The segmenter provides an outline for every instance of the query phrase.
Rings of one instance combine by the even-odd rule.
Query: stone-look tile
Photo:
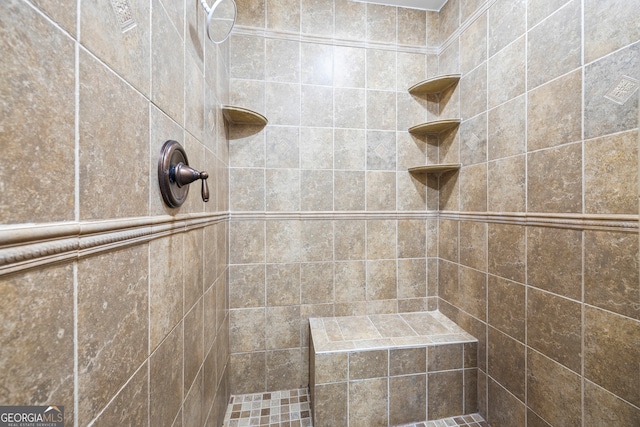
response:
[[[580,372],[581,362],[582,329],[581,312],[581,305],[576,302],[548,293],[529,288],[527,298],[527,344],[532,348],[539,351],[548,357],[562,364],[575,372]]]
[[[179,324],[166,338],[150,357],[149,364],[149,406],[154,409],[150,411],[150,425],[159,426],[170,426],[180,409],[183,398],[183,378],[182,374],[183,358],[183,327]]]
[[[427,37],[426,20],[426,11],[406,8],[398,8],[397,11],[398,35],[398,44],[405,45],[426,46]]]
[[[587,306],[585,310],[584,341],[584,372],[585,378],[590,380],[636,406],[640,405],[640,394],[637,389],[640,381],[640,372],[637,368],[637,362],[640,358],[640,346],[638,346],[638,337],[640,333],[640,322]]]
[[[301,126],[331,127],[333,124],[333,91],[331,87],[316,86],[306,85],[302,85],[301,102]]]
[[[460,233],[458,246],[459,248],[459,258],[460,264],[482,271],[486,271],[487,267],[487,223],[467,221],[462,221],[459,223]]]
[[[581,381],[580,376],[533,350],[527,350],[527,402],[530,409],[534,411],[554,426],[570,426],[582,424],[581,397]]]
[[[272,81],[296,83],[300,81],[300,43],[295,41],[287,40],[278,40],[266,39],[265,64],[265,80]]]
[[[551,427],[551,425],[545,421],[538,415],[530,409],[527,409],[527,426],[530,427]]]
[[[582,17],[581,2],[574,0],[537,26],[529,31],[527,39],[527,85],[530,90],[552,79],[578,68],[581,64],[582,58]]]
[[[573,299],[580,300],[582,293],[582,232],[574,230],[538,227],[528,227],[527,232],[527,285],[552,292]]]
[[[396,91],[396,52],[387,50],[369,49],[366,52],[366,87],[371,90],[387,90]]]
[[[428,75],[430,77],[437,75],[442,75],[446,74],[459,73],[460,66],[459,63],[460,58],[459,55],[459,43],[452,43],[443,51],[439,54],[437,63],[438,65],[437,69],[437,73],[433,72],[433,68],[429,68]]]
[[[235,394],[252,393],[260,392],[266,390],[266,356],[265,352],[257,352],[253,353],[244,353],[236,354],[232,353],[229,360],[231,393]]]
[[[303,170],[300,173],[301,198],[300,203],[300,210],[305,211],[332,211],[334,198],[333,190],[334,186],[333,181],[333,171]]]
[[[152,11],[152,25],[154,29],[152,33],[151,60],[151,98],[155,105],[164,111],[178,123],[182,123],[185,110],[183,88],[185,84],[184,61],[183,55],[166,55],[165,52],[180,52],[184,50],[184,43],[179,33],[175,29],[166,13],[164,8],[160,6],[159,0],[154,0]]]
[[[3,327],[0,333],[0,367],[3,373],[0,383],[3,405],[47,405],[54,402],[65,407],[65,419],[69,424],[73,424],[74,414],[80,408],[74,408],[73,388],[74,378],[74,360],[73,267],[69,264],[3,277],[0,281],[0,292],[3,296],[4,307],[2,317]]]
[[[266,302],[267,306],[277,306],[300,305],[300,264],[266,264]],[[261,296],[262,287],[260,285],[260,278],[262,266],[257,267],[255,280],[251,280],[257,283],[256,290],[256,295]],[[246,291],[238,290],[238,297],[250,298],[250,294]],[[234,283],[230,282],[230,292],[233,293],[234,287]],[[233,271],[234,266],[230,266],[230,271]]]
[[[528,93],[527,115],[528,119],[527,134],[528,151],[551,147],[580,140],[582,128],[582,82],[581,71],[578,70],[535,89]]]
[[[183,240],[181,235],[174,235],[157,240],[151,241],[149,247],[150,255],[149,262],[150,266],[161,266],[165,268],[151,268],[149,272],[149,319],[150,329],[149,334],[151,352],[179,322],[183,315],[183,276],[185,267],[181,256],[176,258],[176,254],[183,254]]]
[[[486,114],[482,114],[464,122],[460,126],[460,162],[465,166],[486,162],[487,160],[487,118]]]
[[[524,35],[490,58],[488,62],[488,83],[487,81],[489,107],[493,108],[523,94],[526,89],[526,55],[525,57],[526,44]]]
[[[353,262],[341,262],[335,263],[334,273],[335,289],[335,301],[338,302],[366,301],[366,270],[365,263],[360,261]]]
[[[300,169],[267,169],[265,178],[266,184],[265,194],[266,198],[267,210],[272,211],[295,211],[300,210]]]
[[[389,375],[393,376],[422,373],[426,371],[426,348],[407,348],[405,349],[391,349],[389,352]]]
[[[348,380],[348,353],[344,352],[340,352],[336,353],[319,353],[314,356],[315,366],[315,380],[316,384],[333,383]]]
[[[487,57],[487,14],[484,13],[470,25],[460,37],[460,69],[462,73],[467,73],[485,61]]]
[[[424,420],[426,419],[427,398],[426,393],[426,374],[414,375],[395,377],[389,378],[389,425],[396,425]]]
[[[526,149],[526,105],[524,96],[520,96],[509,101],[489,111],[488,116],[488,133],[487,138],[488,142],[487,153],[489,160],[493,160],[525,153]]]
[[[487,210],[487,163],[478,164],[466,167],[463,166],[459,172],[460,192],[460,210],[470,212],[483,212]]]
[[[202,301],[198,302],[191,311],[185,315],[183,323],[184,325],[184,345],[185,349],[184,356],[184,388],[185,396],[196,379],[201,366],[204,360],[203,323],[204,310]]]
[[[333,206],[336,211],[351,211],[364,210],[365,206],[365,172],[335,171],[334,173]]]
[[[266,82],[257,80],[243,80],[234,78],[230,79],[229,88],[230,94],[229,103],[232,105],[240,105],[244,107],[255,111],[264,115],[268,111],[265,105]],[[230,130],[230,139],[239,139],[238,133],[244,135],[242,127],[232,126]],[[249,128],[252,132],[258,132],[255,129]],[[271,114],[269,114],[269,120],[272,120]]]
[[[441,300],[438,307],[439,311],[453,321],[467,332],[473,336],[478,340],[477,347],[477,356],[478,368],[486,372],[487,331],[487,327],[486,323],[482,322],[475,318],[465,313],[454,306],[446,302]]]
[[[488,410],[488,415],[485,419],[494,426],[522,426],[526,425],[526,408],[524,404],[492,379],[488,378],[488,394],[487,398]]]
[[[198,229],[184,234],[184,259],[187,264],[184,274],[184,312],[188,311],[203,294],[204,273],[202,260],[203,258],[204,244],[203,240],[204,234],[202,229]]]
[[[368,129],[385,130],[396,130],[396,96],[395,92],[385,91],[367,90],[366,97],[366,121]]]
[[[427,419],[434,420],[459,415],[463,413],[463,370],[454,370],[452,371],[447,371],[431,373],[427,373],[427,408],[428,410]]]
[[[184,105],[185,129],[199,140],[204,140],[205,112],[205,88],[204,77],[200,68],[198,68],[196,60],[190,55],[185,55],[184,86],[184,91],[185,107]],[[191,164],[194,161],[192,151],[193,150],[187,149],[190,154],[189,158],[191,167],[196,167],[200,165]]]
[[[183,405],[183,425],[188,426],[198,426],[203,425],[204,418],[206,417],[207,413],[202,413],[206,410],[203,407],[203,379],[202,370],[194,382],[190,390],[185,390],[185,399]]]
[[[296,262],[300,261],[301,241],[301,224],[296,222],[284,221],[269,221],[266,225],[266,250],[267,254],[266,261],[269,263],[283,263]]]
[[[416,259],[398,260],[398,281],[397,285],[398,289],[398,298],[417,298],[426,297],[426,272],[427,274],[426,258]]]
[[[335,129],[334,144],[334,166],[336,170],[344,170],[361,171],[365,170],[366,164],[366,134],[364,130],[350,129]]]
[[[266,82],[266,98],[265,105],[268,112],[268,119],[270,124],[277,125],[299,126],[300,123],[301,111],[300,107],[301,103],[301,88],[299,84],[273,82]]]
[[[468,313],[476,317],[481,320],[486,320],[486,285],[487,277],[486,273],[462,266],[459,266],[459,275],[458,290],[451,295],[458,306]]]
[[[266,168],[299,168],[300,164],[300,131],[298,127],[281,126],[276,127],[267,127],[266,132]]]
[[[462,77],[459,83],[461,98],[464,102],[461,102],[460,111],[462,119],[469,119],[487,110],[487,65],[484,63],[472,71]]]
[[[264,308],[252,308],[250,309],[232,309],[229,314],[230,322],[230,349],[232,353],[265,350],[265,318],[266,314]]]
[[[314,390],[313,409],[314,414],[313,419],[314,426],[319,427],[332,427],[340,425],[348,425],[348,413],[349,395],[347,382],[340,382],[340,383],[316,385]]]
[[[334,127],[339,128],[354,128],[365,129],[365,115],[366,111],[365,100],[365,92],[363,89],[341,88],[334,88]]]
[[[265,39],[257,37],[231,34],[230,39],[230,72],[233,77],[239,79],[244,79],[263,80],[265,77]]]
[[[392,211],[396,209],[396,172],[374,171],[366,172],[366,211]]]
[[[534,212],[580,213],[582,209],[582,143],[577,143],[552,149],[534,152],[528,155],[527,168],[528,175],[527,186],[527,211]]]
[[[264,210],[265,202],[265,173],[264,169],[237,168],[230,168],[229,173],[230,185],[233,190],[230,193],[230,201],[231,209],[238,211],[259,211]]]
[[[637,9],[633,8],[633,3],[617,0],[596,1],[592,0],[586,0],[584,8],[584,30],[585,38],[584,42],[585,58],[585,63],[591,62],[629,44],[635,43],[640,37],[640,30],[637,25]]]
[[[474,368],[475,369],[465,369],[463,373],[464,389],[464,414],[469,414],[478,413],[479,409],[478,402],[478,369]]]
[[[266,354],[266,390],[289,390],[299,388],[303,385],[301,383],[302,361],[300,349],[286,349],[288,350],[268,351]],[[308,384],[308,375],[304,383]]]
[[[266,316],[264,328],[265,330],[265,344],[267,350],[300,347],[300,306],[288,306],[286,307],[266,307]],[[251,332],[247,331],[245,334]]]
[[[638,240],[635,233],[611,233],[596,231],[586,231],[584,241],[585,251],[584,294],[585,302],[618,313],[640,320],[640,309],[637,303],[640,293],[638,286]]]
[[[399,172],[397,175],[397,209],[407,211],[423,211],[426,209],[427,191],[426,180],[424,176],[416,175],[405,172]]]
[[[333,76],[334,72],[333,61],[334,63],[333,46],[311,43],[301,43],[301,83],[308,84],[328,86],[332,86],[334,81]]]
[[[526,349],[525,345],[490,327],[488,330],[488,344],[487,348],[488,358],[488,374],[510,392],[523,402],[525,399],[525,357]]]
[[[487,210],[491,212],[521,212],[526,210],[526,160],[524,155],[499,160],[488,163],[487,170]]]
[[[499,0],[491,6],[488,12],[489,27],[488,40],[489,55],[490,57],[499,51],[525,33],[526,29],[526,0]]]
[[[423,220],[399,220],[397,223],[397,254],[398,258],[421,258],[426,256],[426,222]]]
[[[396,12],[396,8],[397,7],[373,4],[367,4],[366,40],[388,43],[396,43],[397,39]]]
[[[463,366],[463,344],[444,344],[442,345],[432,345],[427,347],[427,371],[429,372],[453,370],[454,369],[461,369]]]
[[[349,380],[358,380],[388,376],[388,367],[389,363],[387,350],[377,350],[375,351],[362,351],[353,353],[349,353],[349,362],[348,366],[349,370]]]
[[[3,59],[0,69],[3,79],[0,96],[4,101],[0,111],[0,126],[3,140],[0,150],[4,163],[10,166],[0,169],[3,197],[0,215],[4,224],[56,221],[69,221],[74,219],[74,64],[73,42],[24,3],[16,1],[3,2],[0,12],[4,19],[0,31],[0,49]],[[62,12],[70,8],[56,1],[55,8]],[[21,169],[28,169],[38,173],[15,173]],[[42,6],[47,10],[52,9],[46,0]],[[46,64],[46,72],[42,71],[41,64]]]
[[[333,221],[326,221],[319,220],[315,221],[309,221],[305,222],[300,225],[300,261],[333,261],[333,256],[334,238],[333,225]]]
[[[140,426],[147,425],[149,409],[148,394],[149,390],[148,386],[147,363],[145,362],[142,366],[128,381],[124,387],[115,397],[104,410],[97,419],[90,424],[97,427],[108,427],[118,425],[133,425]],[[68,410],[65,404],[65,415]]]
[[[609,393],[596,385],[589,381],[585,381],[584,386],[584,419],[585,425],[636,425],[640,424],[640,411],[614,395]]]
[[[637,214],[638,210],[637,196],[638,180],[638,169],[636,160],[638,156],[638,131],[636,130],[606,137],[585,141],[584,146],[584,184],[585,212],[592,214],[601,213],[624,214]]]
[[[388,131],[367,131],[366,136],[366,170],[396,170],[396,133]]]
[[[488,411],[487,408],[488,403],[487,388],[487,383],[488,381],[487,376],[484,371],[478,370],[477,381],[477,385],[478,397],[477,395],[478,411],[479,413],[484,414],[483,416],[486,420]]]
[[[460,24],[460,1],[453,1],[451,2],[447,2],[441,9],[439,13],[439,18],[440,26],[439,24],[440,40],[444,41],[456,30],[457,30]]]
[[[640,44],[636,43],[584,67],[584,98],[585,102],[584,109],[584,134],[586,139],[638,128],[638,118],[639,100],[636,92],[628,101],[621,104],[604,97],[617,86],[622,76],[630,77],[636,80],[640,80]]]
[[[336,46],[334,49],[333,73],[334,77],[334,88],[364,88],[366,84],[365,75],[366,77],[366,50],[361,48],[341,46]]]
[[[526,243],[526,235],[524,227],[514,225],[500,224],[488,224],[488,272],[495,275],[521,283],[525,283]]]
[[[329,170],[333,169],[334,160],[333,145],[333,128],[318,128],[314,127],[310,128],[304,127],[300,129],[300,167],[304,169],[315,170]]]
[[[349,401],[349,426],[358,427],[383,427],[388,425],[387,421],[389,404],[388,387],[388,378],[379,378],[350,382],[348,391]]]
[[[381,260],[367,261],[367,300],[385,300],[397,298],[397,263],[395,259],[393,260]]]
[[[335,260],[361,260],[365,258],[365,240],[366,222],[357,220],[347,220],[343,221],[335,221],[334,226],[335,233],[334,248]]]
[[[556,11],[570,0],[528,0],[527,5],[527,10],[528,28],[531,29],[550,15]]]
[[[80,62],[80,98],[79,102],[80,116],[79,132],[80,192],[80,218],[84,220],[125,217],[143,216],[148,214],[149,186],[148,180],[149,136],[149,108],[146,100],[110,71],[83,51],[81,51]],[[106,169],[119,171],[119,177],[128,184],[127,203],[122,203],[121,193],[113,191],[113,180],[104,179],[104,173],[97,173]],[[128,152],[131,156],[121,156],[122,151]],[[114,144],[120,150],[113,150]],[[180,98],[183,98],[182,85]]]
[[[320,2],[313,0],[301,0],[301,28],[300,30],[302,33],[322,35],[332,37],[334,30],[334,7],[333,2]]]
[[[255,1],[253,0],[237,0],[237,24],[240,25],[251,26],[259,28],[265,28],[265,18],[266,20],[265,12],[266,0]]]
[[[80,19],[82,44],[144,94],[149,95],[150,87],[151,35],[149,17],[151,13],[151,2],[130,2],[131,15],[137,25],[132,29],[123,33],[120,29],[117,17],[111,4],[94,0],[90,0],[82,5]],[[162,11],[164,24],[173,30],[173,26],[167,16]],[[174,63],[182,70],[182,62],[181,58]],[[156,1],[154,9],[164,10]],[[182,46],[176,50],[182,52]],[[160,58],[166,55],[159,54]]]
[[[525,342],[526,291],[525,286],[491,275],[488,278],[488,321],[489,325],[512,337],[521,342]]]
[[[300,0],[266,0],[266,8],[267,28],[274,30],[289,31],[300,32]]]
[[[334,274],[332,262],[318,262],[314,263],[303,263],[300,268],[301,292],[301,300],[302,304],[316,304],[329,303],[333,302],[334,296],[334,287],[333,278]]]
[[[438,248],[438,254],[440,258],[458,263],[459,250],[460,248],[459,243],[459,226],[460,222],[451,220],[440,220],[438,223],[438,237],[439,241]]]

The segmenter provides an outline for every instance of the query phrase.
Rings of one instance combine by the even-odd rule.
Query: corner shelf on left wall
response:
[[[222,105],[222,111],[225,118],[229,123],[237,125],[247,125],[266,126],[269,120],[263,115],[252,110],[241,107],[228,105]]]

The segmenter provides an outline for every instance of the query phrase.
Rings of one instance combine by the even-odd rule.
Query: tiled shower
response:
[[[638,219],[638,179],[640,48],[640,4],[635,0],[449,0],[439,13],[346,0],[237,0],[238,20],[229,40],[217,46],[206,38],[202,7],[196,0],[4,0],[0,5],[0,220],[0,373],[0,405],[61,405],[68,426],[221,426],[230,396],[305,389],[309,384],[309,318],[394,314],[438,310],[477,339],[477,408],[460,408],[481,414],[492,426],[631,426],[640,424],[640,297]],[[157,160],[161,145],[170,138],[183,144],[194,168],[209,171],[210,202],[203,203],[194,187],[181,209],[164,207],[157,185]],[[460,82],[438,96],[411,96],[406,89],[427,78],[460,72]],[[225,124],[222,104],[238,105],[265,115],[267,127]],[[437,118],[461,118],[458,129],[438,136],[412,136],[407,128]],[[461,163],[461,170],[438,175],[408,174],[409,166]]]

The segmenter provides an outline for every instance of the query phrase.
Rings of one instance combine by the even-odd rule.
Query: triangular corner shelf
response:
[[[414,126],[408,129],[409,132],[416,135],[435,134],[439,134],[454,128],[458,126],[462,121],[459,119],[446,119],[444,120],[439,120],[428,122]]]
[[[248,109],[236,106],[226,105],[222,105],[222,111],[225,118],[229,123],[239,125],[253,125],[266,126],[268,122],[267,118],[261,114]]]
[[[447,172],[459,170],[461,168],[461,164],[440,164],[412,167],[407,170],[411,173],[420,174],[435,174],[439,175]]]
[[[459,74],[449,74],[438,76],[420,82],[408,89],[409,93],[414,95],[421,94],[436,94],[441,92],[457,83],[462,75]]]

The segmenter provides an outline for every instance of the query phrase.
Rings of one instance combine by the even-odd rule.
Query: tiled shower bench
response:
[[[477,339],[467,333],[440,312],[426,312],[309,319],[311,332],[310,349],[310,387],[314,427],[359,426],[367,427],[397,425],[428,420],[432,420],[477,412]]]

